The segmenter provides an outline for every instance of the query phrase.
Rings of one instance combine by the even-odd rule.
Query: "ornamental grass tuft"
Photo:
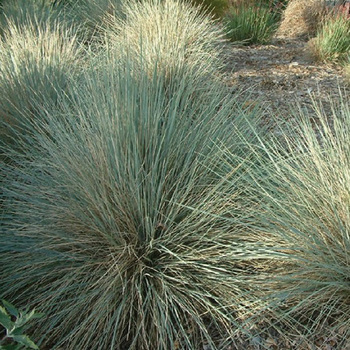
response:
[[[329,8],[326,0],[291,0],[287,2],[286,7],[283,13],[281,22],[276,34],[277,37],[286,38],[292,38],[305,40],[314,37],[329,12]]]
[[[80,84],[70,84],[68,98],[60,101],[57,109],[49,105],[41,110],[47,123],[37,123],[33,128],[37,140],[27,158],[12,156],[12,162],[2,166],[5,177],[2,196],[0,262],[0,296],[18,305],[36,309],[46,315],[35,324],[33,339],[40,346],[52,349],[193,349],[205,346],[217,349],[241,327],[241,319],[260,306],[254,296],[254,266],[261,256],[259,244],[248,240],[246,231],[242,225],[246,194],[239,183],[245,158],[250,155],[239,135],[251,132],[248,120],[235,107],[230,95],[225,100],[217,85],[212,85],[211,100],[206,103],[193,98],[193,87],[187,84],[188,78],[178,79],[179,84],[170,97],[162,80],[166,78],[156,70],[151,80],[147,69],[136,77],[130,63],[113,69],[87,74]],[[222,179],[225,172],[219,156],[224,144],[236,157],[236,169]]]
[[[0,11],[0,29],[1,33],[6,30],[8,26],[16,25],[18,28],[27,25],[31,26],[32,23],[41,28],[45,27],[48,22],[54,22],[63,19],[63,8],[57,1],[49,0],[2,0]]]
[[[122,0],[60,0],[58,6],[64,10],[64,21],[76,29],[78,39],[87,46],[94,46],[99,44],[103,40],[104,30],[103,23],[106,16],[113,16],[117,18],[123,16],[123,5],[128,1]]]
[[[269,310],[272,314],[265,319],[275,319],[281,332],[293,342],[301,340],[308,344],[326,344],[331,338],[339,349],[348,349],[350,336],[350,234],[350,110],[348,100],[344,97],[340,103],[333,105],[332,113],[327,113],[320,104],[314,103],[314,115],[310,115],[301,110],[294,126],[281,128],[283,137],[268,144],[263,144],[256,153],[260,158],[259,166],[251,174],[251,180],[253,197],[261,198],[258,206],[252,215],[257,237],[262,244],[272,247],[270,278],[265,281],[266,294],[270,300]]]
[[[323,23],[312,43],[312,53],[315,59],[319,61],[344,63],[348,58],[350,54],[350,20],[342,13],[335,14],[333,13],[326,18]]]
[[[259,44],[265,44],[269,42],[277,29],[280,16],[279,12],[274,10],[263,2],[259,0],[258,2],[251,4],[244,2],[239,2],[231,6],[227,12],[227,14],[224,19],[225,28],[229,39],[234,42],[246,45]]]
[[[32,26],[33,23],[42,30],[45,30],[48,24],[52,25],[58,22],[67,27],[71,27],[71,31],[74,31],[78,40],[87,46],[91,46],[95,41],[99,42],[103,31],[102,24],[106,15],[113,15],[117,17],[122,15],[123,4],[124,0],[29,0],[4,0],[0,10],[0,32],[5,31],[8,25],[14,24],[18,27],[22,27],[27,25]]]
[[[43,29],[34,21],[19,28],[16,23],[10,21],[0,41],[0,86],[1,90],[0,101],[0,124],[1,144],[8,142],[14,137],[13,128],[17,126],[24,131],[27,124],[37,117],[41,106],[50,101],[55,102],[66,92],[62,91],[68,86],[70,81],[77,72],[82,60],[82,49],[77,43],[71,30],[58,23],[54,24],[47,23]]]
[[[170,0],[161,1],[155,0],[142,2],[130,2],[123,8],[124,17],[109,16],[105,24],[106,28],[107,44],[110,50],[114,49],[117,61],[134,60],[134,66],[137,67],[136,63],[137,59],[144,70],[146,66],[151,77],[156,67],[159,74],[165,74],[168,78],[167,83],[171,85],[174,77],[191,75],[191,79],[201,80],[199,86],[210,85],[220,71],[223,65],[220,46],[224,40],[224,34],[215,22],[198,9],[185,2]]]

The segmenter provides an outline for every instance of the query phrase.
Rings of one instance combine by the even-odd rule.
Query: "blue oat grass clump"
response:
[[[116,61],[124,61],[133,60],[134,69],[137,69],[136,61],[144,70],[148,70],[149,76],[153,76],[155,70],[167,77],[166,83],[170,86],[176,77],[189,77],[201,86],[205,86],[215,80],[223,66],[222,45],[224,41],[224,33],[217,23],[203,13],[197,8],[186,2],[170,0],[162,1],[153,0],[142,2],[127,2],[123,8],[123,16],[111,15],[105,18],[104,25],[106,32],[106,40],[105,44],[114,55]],[[175,81],[175,86],[179,83]]]
[[[307,344],[326,342],[331,338],[340,349],[349,347],[350,327],[350,254],[350,210],[350,144],[349,140],[350,126],[350,111],[348,101],[344,94],[337,103],[332,102],[330,112],[326,112],[325,108],[315,101],[312,114],[301,110],[296,115],[296,122],[281,127],[281,136],[268,143],[263,143],[258,152],[261,160],[258,167],[250,171],[252,196],[260,199],[252,214],[257,236],[264,245],[270,245],[271,270],[269,279],[265,283],[266,296],[269,300],[270,320],[276,320],[279,328],[285,330],[284,336],[294,342],[296,335]]]
[[[254,275],[246,267],[254,266],[261,256],[258,245],[246,239],[247,233],[241,224],[244,220],[244,196],[248,195],[239,184],[243,169],[243,160],[249,153],[240,136],[251,129],[244,116],[238,113],[231,96],[223,99],[223,93],[214,83],[211,93],[212,99],[206,103],[193,98],[193,87],[186,84],[188,77],[178,78],[179,86],[170,94],[164,87],[164,75],[156,74],[150,79],[148,68],[135,77],[133,67],[131,63],[112,70],[90,72],[69,87],[67,94],[56,106],[49,103],[41,111],[43,117],[33,124],[32,130],[37,139],[27,157],[12,155],[11,162],[3,166],[4,181],[1,214],[0,279],[0,295],[14,302],[45,312],[45,317],[35,323],[38,345],[52,349],[122,349],[193,349],[199,344],[206,344],[216,348],[240,328],[240,319],[260,306],[254,295]],[[236,156],[236,169],[229,174],[230,181],[221,178],[226,172],[221,162],[222,148],[230,149]]]
[[[17,132],[22,129],[23,135],[33,120],[39,117],[39,111],[43,105],[50,102],[56,103],[65,92],[64,91],[81,69],[83,65],[83,48],[77,43],[75,33],[69,28],[59,22],[51,23],[49,22],[42,28],[35,19],[19,27],[15,22],[9,21],[5,31],[0,39],[0,86],[1,90],[0,103],[0,126],[1,144],[14,141],[21,134],[13,135],[13,128],[17,128]]]

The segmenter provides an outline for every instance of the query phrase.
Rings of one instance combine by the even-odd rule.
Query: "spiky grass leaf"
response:
[[[5,300],[2,300],[2,302],[7,311],[13,316],[16,317],[18,317],[19,314],[18,311],[12,304]]]
[[[7,329],[11,329],[12,325],[11,319],[10,315],[9,315],[4,307],[0,306],[0,324]]]

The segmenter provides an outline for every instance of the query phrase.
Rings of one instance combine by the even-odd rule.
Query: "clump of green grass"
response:
[[[282,140],[275,139],[269,146],[263,145],[259,151],[260,164],[252,174],[252,180],[256,198],[260,197],[259,208],[253,215],[256,220],[254,227],[258,229],[257,237],[264,244],[274,248],[271,254],[271,277],[265,282],[271,302],[270,310],[274,310],[272,317],[285,326],[281,328],[287,337],[292,337],[297,335],[309,345],[333,337],[339,348],[347,348],[350,335],[350,254],[350,209],[350,110],[348,101],[344,99],[338,105],[334,105],[331,114],[327,113],[316,103],[313,117],[301,111],[293,128],[282,128]]]
[[[278,12],[273,11],[271,7],[262,2],[251,4],[243,2],[239,2],[230,7],[224,20],[226,30],[228,38],[232,41],[241,43],[246,45],[257,44],[267,44],[277,29],[280,16]]]
[[[9,22],[5,32],[0,40],[0,86],[1,90],[0,103],[0,123],[1,143],[6,142],[13,136],[13,127],[18,127],[24,131],[26,125],[36,118],[42,105],[50,101],[56,102],[63,93],[72,78],[78,72],[78,68],[82,59],[82,50],[75,40],[74,33],[58,23],[54,24],[48,24],[42,29],[34,20],[33,22],[19,28],[16,23]]]
[[[215,341],[215,335],[221,340],[231,336],[240,326],[239,319],[259,305],[254,299],[253,274],[245,268],[255,261],[258,243],[247,241],[245,231],[242,227],[243,216],[235,215],[235,208],[242,208],[244,188],[239,185],[240,167],[248,152],[238,135],[248,133],[250,128],[241,114],[233,115],[234,107],[232,96],[222,99],[223,94],[216,85],[212,85],[211,100],[206,103],[193,97],[193,86],[187,84],[189,77],[178,78],[178,86],[169,97],[163,83],[165,76],[157,73],[150,80],[148,69],[135,76],[133,67],[130,63],[118,68],[88,74],[80,83],[69,86],[71,99],[63,99],[57,108],[42,108],[47,124],[37,123],[35,129],[37,141],[26,158],[13,156],[10,164],[3,165],[4,180],[3,205],[1,214],[2,240],[0,247],[0,295],[18,304],[44,311],[47,317],[35,324],[38,344],[51,349],[105,349],[109,348],[148,349],[193,349],[206,344],[214,349],[220,346]],[[229,175],[231,181],[221,180],[221,145],[228,147],[237,157],[237,169]],[[221,219],[229,210],[231,221]],[[229,198],[219,193],[231,193]]]
[[[350,53],[350,20],[341,14],[336,15],[332,14],[325,20],[312,42],[312,53],[316,60],[332,62],[344,62],[348,57]]]
[[[147,68],[151,77],[156,69],[159,74],[165,74],[168,78],[169,85],[171,85],[172,77],[181,76],[181,72],[190,72],[191,79],[200,79],[202,86],[208,85],[208,81],[213,81],[222,67],[222,61],[220,57],[220,45],[223,40],[223,33],[215,23],[198,9],[186,3],[172,0],[157,1],[131,2],[124,7],[125,17],[121,18],[110,16],[107,22],[107,45],[116,52],[116,61],[134,60],[139,61],[138,65]]]

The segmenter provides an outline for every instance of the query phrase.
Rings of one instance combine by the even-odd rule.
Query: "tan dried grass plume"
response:
[[[350,87],[350,61],[349,63],[345,65],[344,70],[344,76],[346,85]]]
[[[319,25],[328,12],[325,0],[291,0],[288,5],[283,15],[283,18],[280,26],[277,32],[277,37],[302,38],[309,38],[315,36]]]

